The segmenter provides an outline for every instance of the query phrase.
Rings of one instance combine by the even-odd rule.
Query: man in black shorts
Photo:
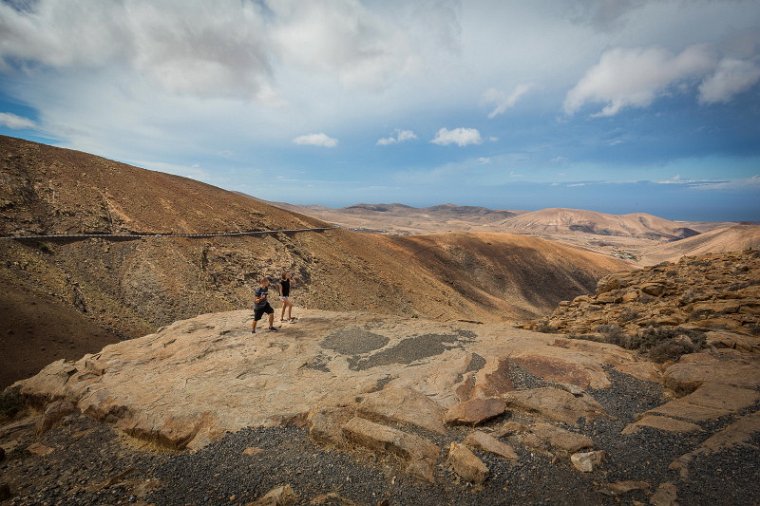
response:
[[[252,325],[252,333],[256,332],[257,323],[262,317],[265,312],[269,315],[269,331],[278,331],[273,325],[274,315],[274,311],[267,299],[268,297],[268,287],[270,283],[267,277],[265,277],[260,279],[260,286],[255,291],[254,308],[254,319]]]

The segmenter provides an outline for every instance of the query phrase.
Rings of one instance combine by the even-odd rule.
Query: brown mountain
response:
[[[298,279],[293,295],[297,306],[336,310],[363,310],[377,313],[449,319],[499,320],[545,314],[558,301],[592,290],[597,278],[628,265],[573,248],[536,239],[504,235],[446,235],[407,239],[332,230],[324,232],[196,239],[165,237],[115,241],[104,238],[60,241],[0,240],[2,291],[0,301],[4,324],[0,349],[3,362],[1,384],[32,373],[55,358],[74,358],[115,340],[143,335],[177,320],[200,314],[248,307],[258,276],[276,277],[284,268],[293,271]],[[81,233],[194,233],[324,227],[321,221],[272,206],[256,199],[183,178],[141,169],[83,153],[0,136],[0,210],[0,231],[3,235]]]

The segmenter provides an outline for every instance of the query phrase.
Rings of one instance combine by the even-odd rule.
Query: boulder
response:
[[[424,438],[356,417],[348,421],[343,427],[344,436],[350,442],[384,456],[391,454],[405,462],[407,472],[416,477],[430,482],[434,482],[434,471],[436,462],[439,455],[439,448],[432,442]]]
[[[243,450],[242,454],[246,456],[254,456],[259,454],[263,452],[264,450],[260,448],[256,447],[248,447]]]
[[[296,504],[298,501],[299,497],[290,485],[282,485],[271,490],[266,494],[253,502],[248,504],[248,506],[290,506]]]
[[[466,446],[452,442],[449,449],[447,461],[450,465],[456,474],[466,481],[477,484],[481,484],[487,479],[489,472],[488,467],[471,451]]]
[[[512,461],[517,461],[518,457],[513,448],[507,444],[504,443],[491,435],[481,431],[477,430],[470,434],[464,439],[463,444],[469,447],[475,448],[495,454]]]
[[[677,506],[677,488],[673,483],[667,482],[659,485],[658,489],[656,491],[650,498],[650,504],[654,506]]]
[[[447,423],[469,425],[475,426],[491,419],[504,413],[506,406],[505,400],[495,398],[476,398],[458,404],[449,409],[444,418]]]
[[[592,472],[600,466],[604,460],[607,452],[599,450],[601,451],[582,452],[571,455],[571,463],[577,470],[585,473]]]
[[[578,397],[562,389],[551,387],[528,389],[509,393],[504,396],[507,407],[537,413],[547,418],[560,421],[574,426],[582,419],[588,421],[600,416],[606,416],[604,409],[590,395],[586,394]]]
[[[538,422],[530,426],[529,433],[533,435],[545,445],[554,450],[558,450],[572,453],[585,448],[589,448],[593,446],[593,440],[587,436],[566,430],[551,424]]]
[[[592,304],[596,304],[601,305],[619,303],[623,301],[622,297],[619,293],[610,291],[601,294],[597,296],[592,300]]]
[[[383,390],[361,396],[356,410],[364,417],[377,421],[388,421],[415,425],[428,431],[440,434],[444,434],[446,430],[442,421],[445,410],[437,403],[418,391],[407,388],[400,388],[388,387]]]
[[[691,308],[692,316],[697,318],[702,315],[723,314],[730,314],[739,312],[743,305],[742,300],[723,300],[719,301],[694,303]]]
[[[753,336],[749,336],[726,331],[710,331],[706,333],[706,343],[708,347],[723,348],[727,348],[752,353],[760,353],[760,338]]]
[[[684,356],[676,363],[670,366],[665,370],[663,380],[666,387],[681,395],[690,393],[706,382],[717,383],[752,389],[760,388],[760,356],[737,353],[732,350],[720,350],[712,353],[701,352]]]
[[[664,293],[666,286],[660,283],[645,283],[640,286],[640,291],[650,296],[658,297]]]

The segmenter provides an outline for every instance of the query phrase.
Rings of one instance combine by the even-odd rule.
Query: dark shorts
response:
[[[274,314],[274,310],[268,302],[263,307],[259,308],[254,307],[254,319],[255,321],[259,321],[262,317],[264,313],[270,314]]]

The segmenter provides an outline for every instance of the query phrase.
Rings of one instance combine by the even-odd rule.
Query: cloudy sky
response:
[[[420,206],[449,202],[507,209],[574,207],[620,213],[642,211],[680,219],[760,220],[760,3],[756,0],[481,0],[212,0],[0,0],[0,134],[22,137],[193,178],[269,200],[341,206],[359,202],[399,202]]]

